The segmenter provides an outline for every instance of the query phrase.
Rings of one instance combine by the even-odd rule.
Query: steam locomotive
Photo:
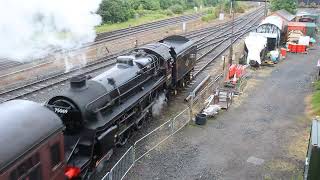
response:
[[[67,172],[69,178],[84,177],[90,172],[94,170],[101,162],[107,159],[112,155],[115,145],[125,145],[133,130],[141,129],[145,119],[151,116],[151,109],[159,95],[162,93],[169,95],[176,92],[177,88],[186,84],[192,77],[192,71],[196,62],[197,47],[188,39],[182,36],[174,36],[170,36],[156,43],[148,44],[135,49],[128,54],[117,58],[116,63],[113,67],[101,74],[95,77],[79,76],[71,79],[69,89],[57,96],[52,97],[45,106],[54,112],[62,121],[65,128],[63,131],[64,141],[63,153]],[[70,176],[70,170],[79,172]]]

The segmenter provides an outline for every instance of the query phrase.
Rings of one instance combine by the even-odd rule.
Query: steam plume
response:
[[[155,102],[155,103],[152,107],[152,114],[153,116],[157,116],[160,115],[161,112],[163,108],[166,104],[166,97],[164,93],[163,93],[161,94],[160,94],[158,98]]]
[[[95,33],[94,26],[101,24],[101,17],[96,14],[95,13],[99,6],[101,0],[30,0],[26,1],[18,0],[0,0],[0,56],[2,58],[17,59],[25,61],[34,58],[39,58],[47,55],[53,51],[59,49],[66,49],[79,47],[85,43],[92,42],[95,37]]]

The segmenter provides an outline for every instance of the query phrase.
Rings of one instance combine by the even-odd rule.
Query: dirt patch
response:
[[[286,160],[277,159],[273,159],[275,160],[272,160],[266,163],[266,169],[269,171],[273,171],[288,172],[292,172],[296,170],[296,166]]]

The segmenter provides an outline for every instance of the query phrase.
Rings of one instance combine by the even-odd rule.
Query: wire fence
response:
[[[147,155],[151,151],[157,147],[163,142],[175,134],[188,124],[196,112],[204,108],[208,103],[208,99],[212,95],[214,91],[219,85],[219,81],[222,77],[220,76],[207,83],[203,89],[193,96],[191,103],[191,106],[186,108],[173,118],[167,121],[135,142],[126,152],[107,174],[101,179],[106,180],[122,180],[134,165],[138,161]]]

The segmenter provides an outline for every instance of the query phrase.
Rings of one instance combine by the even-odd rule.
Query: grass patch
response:
[[[215,19],[219,16],[219,10],[217,8],[213,7],[214,8],[210,8],[206,10],[206,15],[205,15],[200,19],[203,21],[207,22],[211,21]]]
[[[314,87],[315,91],[312,95],[311,99],[312,113],[314,115],[319,116],[320,114],[320,81],[316,81],[318,82],[315,82]]]
[[[155,21],[169,18],[174,16],[170,16],[163,13],[158,12],[154,12],[154,13],[147,14],[141,17],[137,18],[130,19],[126,22],[111,24],[104,24],[100,26],[96,27],[96,32],[99,33],[112,31],[125,28],[136,26],[147,23]]]
[[[264,175],[263,179],[265,180],[269,180],[276,179],[272,177],[274,176],[286,176],[286,179],[291,180],[303,180],[303,171],[298,169],[294,164],[290,162],[283,159],[274,159],[270,161],[265,165],[265,170],[266,170],[268,174]]]
[[[152,22],[166,19],[171,18],[177,16],[181,16],[182,14],[175,14],[170,10],[169,9],[164,11],[160,11],[142,10],[137,12],[138,15],[139,13],[139,17],[135,18],[132,18],[125,22],[110,24],[112,23],[107,23],[96,27],[96,32],[99,33],[112,31],[125,28],[132,27]],[[197,13],[192,9],[188,9],[190,10],[184,10],[183,15]],[[203,8],[203,9],[198,11],[198,12],[202,12],[207,10],[209,8]]]
[[[285,160],[275,159],[267,163],[266,168],[268,170],[272,171],[289,172],[294,172],[296,169],[295,165],[292,164],[292,163],[284,161]]]

